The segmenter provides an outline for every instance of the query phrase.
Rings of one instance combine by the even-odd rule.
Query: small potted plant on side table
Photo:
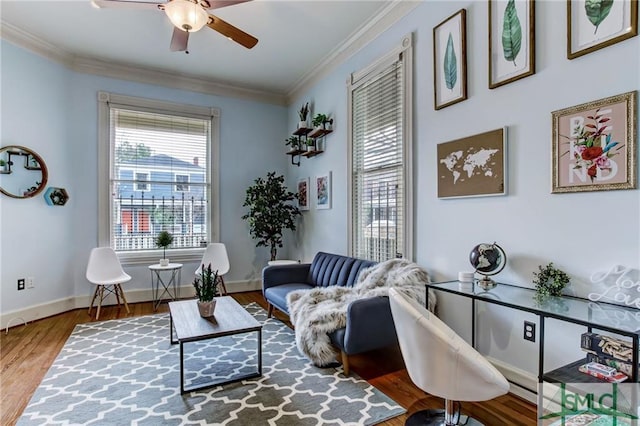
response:
[[[166,248],[170,246],[173,242],[173,238],[172,234],[165,230],[159,233],[156,237],[155,242],[157,246],[163,248],[163,258],[159,260],[160,266],[165,267],[169,265],[169,259],[166,258]]]
[[[217,295],[218,275],[218,271],[212,271],[211,262],[206,269],[203,263],[201,270],[203,273],[195,278],[193,283],[196,293],[198,299],[197,303],[199,312],[202,318],[207,318],[213,316],[216,302],[215,297]]]

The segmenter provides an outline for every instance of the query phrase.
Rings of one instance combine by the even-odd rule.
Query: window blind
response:
[[[353,90],[352,97],[352,227],[352,245],[355,257],[381,261],[403,256],[404,238],[404,199],[405,187],[403,165],[404,158],[403,125],[403,75],[402,64],[399,59],[371,77],[365,82]]]
[[[189,248],[198,247],[209,239],[208,225],[210,176],[208,157],[211,126],[211,120],[162,114],[118,108],[110,108],[111,159],[110,166],[111,204],[111,244],[116,251],[135,251],[156,249],[154,238],[162,229],[171,232],[174,238],[171,248]]]

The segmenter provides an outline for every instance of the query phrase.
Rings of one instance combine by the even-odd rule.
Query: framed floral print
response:
[[[629,189],[636,189],[636,137],[637,91],[622,94],[594,101],[552,112],[553,131],[552,152],[552,193]]]
[[[331,209],[331,172],[327,173],[322,175],[316,176],[315,180],[316,182],[316,209]]]
[[[489,29],[489,88],[493,89],[531,75],[535,74],[535,0],[488,0]]]
[[[567,0],[567,58],[573,59],[638,35],[638,0]]]
[[[298,180],[297,188],[298,202],[298,208],[302,211],[306,211],[310,209],[309,202],[309,191],[310,177],[305,177]]]
[[[467,78],[466,71],[467,67],[466,52],[466,9],[461,9],[433,29],[433,53],[434,75],[434,105],[436,111],[467,99]]]

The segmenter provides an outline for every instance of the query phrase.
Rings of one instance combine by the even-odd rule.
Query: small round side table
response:
[[[171,300],[177,300],[179,297],[179,287],[178,285],[181,279],[181,271],[183,264],[179,263],[169,263],[168,266],[162,266],[158,264],[151,265],[148,267],[151,273],[151,279],[153,295],[154,311],[156,310],[162,301],[162,297],[166,294]],[[166,283],[161,274],[164,272],[170,272],[171,274],[169,279]],[[160,294],[160,288],[162,285],[162,291]],[[173,289],[173,294],[171,291],[171,286]]]

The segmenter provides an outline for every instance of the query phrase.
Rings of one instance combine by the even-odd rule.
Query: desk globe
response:
[[[503,249],[494,242],[493,244],[483,243],[476,245],[472,250],[470,254],[470,264],[474,267],[476,272],[484,276],[478,281],[478,285],[485,291],[491,290],[493,288],[497,285],[489,276],[494,275],[502,271],[506,265],[507,258]]]

